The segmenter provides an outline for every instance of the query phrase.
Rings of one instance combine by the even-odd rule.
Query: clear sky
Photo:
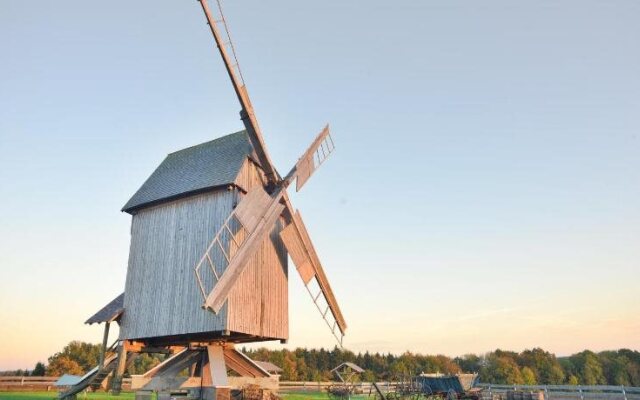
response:
[[[346,347],[353,350],[458,354],[504,348],[516,350],[539,346],[562,355],[585,349],[640,348],[640,1],[527,1],[385,0],[316,2],[239,0],[224,4],[251,96],[273,159],[281,171],[287,171],[322,126],[330,121],[337,150],[293,201],[301,210],[349,324]],[[124,289],[131,216],[118,211],[168,153],[242,129],[238,105],[197,1],[41,1],[3,0],[0,4],[0,369],[31,367],[74,339],[101,341],[101,327],[82,325],[86,318]],[[335,345],[297,276],[290,279],[290,347]]]

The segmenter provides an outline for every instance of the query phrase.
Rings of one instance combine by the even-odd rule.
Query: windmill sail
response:
[[[232,288],[249,261],[286,207],[280,202],[284,197],[287,210],[293,221],[282,238],[308,288],[309,281],[315,278],[327,302],[327,308],[324,312],[324,317],[330,309],[334,318],[333,333],[337,327],[343,335],[346,325],[308,234],[299,214],[294,212],[286,194],[286,187],[296,178],[299,189],[326,159],[335,148],[327,125],[318,135],[296,164],[282,181],[278,188],[270,197],[262,187],[255,187],[245,196],[220,229],[195,268],[195,274],[202,294],[205,300],[203,307],[218,313],[222,307]],[[201,267],[208,265],[216,279],[216,284],[207,295],[201,276]],[[220,268],[214,264],[211,251],[215,249],[220,249],[227,263],[220,277],[217,272]],[[234,241],[236,252],[228,251],[224,238]],[[317,306],[317,295],[314,300]]]
[[[264,238],[269,232],[284,209],[284,205],[280,201],[284,192],[282,188],[272,196],[268,195],[260,185],[252,189],[229,216],[214,238],[195,268],[195,272],[201,292],[205,300],[203,307],[211,310],[216,313],[220,311],[230,291],[251,258],[260,246]],[[218,281],[207,296],[200,274],[201,268],[208,265]],[[220,248],[227,264],[221,277],[217,275],[218,266],[214,265],[211,253],[216,248]],[[233,252],[224,249],[229,247],[223,238],[234,242],[237,250]]]
[[[335,148],[333,141],[331,137],[328,124],[326,125],[307,150],[299,160],[296,166],[296,191],[300,191],[302,187],[307,181],[313,173],[328,157]]]
[[[274,183],[279,180],[279,176],[267,151],[264,142],[242,75],[239,64],[222,9],[218,1],[217,14],[215,16],[208,5],[207,0],[199,0],[218,49],[221,56],[237,97],[242,107],[241,116],[262,167],[269,182]],[[226,38],[224,38],[218,28],[218,24],[222,24]]]
[[[326,320],[329,310],[333,318],[333,325],[330,321],[326,321],[340,343],[342,339],[337,337],[335,329],[338,328],[341,334],[344,335],[347,326],[316,252],[314,248],[300,214],[298,210],[292,217],[292,222],[282,231],[280,235],[297,269],[307,288],[309,288],[309,284],[314,278],[321,292],[311,296]],[[322,309],[318,302],[319,296],[322,294],[326,302],[326,308]]]

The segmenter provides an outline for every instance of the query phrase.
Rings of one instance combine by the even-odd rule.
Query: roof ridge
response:
[[[243,130],[245,129],[235,132],[204,142],[190,146],[168,153],[168,155],[170,155],[184,151],[211,144],[217,141],[221,141],[235,135],[242,134],[240,133],[247,134],[246,130]]]
[[[165,158],[121,209],[127,212],[163,201],[168,201],[179,196],[185,196],[205,190],[235,182],[245,160],[253,157],[254,150],[249,139],[246,131],[243,130],[206,142],[170,153]]]

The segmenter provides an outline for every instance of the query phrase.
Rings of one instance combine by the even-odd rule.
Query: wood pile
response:
[[[241,389],[242,395],[241,400],[282,400],[279,396],[270,390],[261,387],[257,385],[248,385]]]
[[[506,396],[506,400],[544,400],[544,391],[508,391]]]

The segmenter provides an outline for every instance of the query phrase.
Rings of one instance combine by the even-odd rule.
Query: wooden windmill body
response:
[[[170,154],[126,205],[123,209],[132,214],[131,243],[124,301],[125,312],[121,321],[120,339],[148,342],[155,345],[187,343],[200,340],[222,339],[228,341],[286,340],[288,336],[288,319],[287,254],[279,234],[285,224],[281,217],[273,226],[270,235],[264,239],[231,291],[224,306],[216,314],[202,308],[203,296],[193,270],[214,237],[231,213],[248,191],[266,184],[264,173],[256,162],[247,133],[243,131]],[[214,248],[207,254],[216,268],[201,268],[200,274],[204,289],[210,291],[223,273],[226,262],[225,255],[230,256],[238,249],[233,238],[228,234],[223,237],[222,246]]]
[[[227,368],[242,376],[268,377],[269,373],[234,348],[235,343],[288,339],[288,260],[290,256],[311,297],[341,345],[346,324],[299,212],[294,209],[287,195],[287,187],[295,181],[298,191],[335,148],[327,126],[321,131],[293,168],[284,177],[278,173],[269,156],[241,75],[221,8],[215,19],[205,0],[199,0],[242,108],[240,114],[245,130],[169,154],[122,209],[132,215],[130,253],[124,294],[119,296],[88,320],[87,324],[105,322],[102,358],[99,365],[60,397],[71,397],[86,387],[100,385],[110,375],[116,393],[127,365],[138,354],[145,352],[164,352],[172,355],[168,359],[143,375],[133,377],[133,389],[167,391],[181,389],[195,390],[200,398],[225,398],[228,394]],[[107,349],[109,323],[113,321],[120,323],[120,336],[115,345]],[[223,24],[227,38],[220,36],[218,24]],[[188,376],[179,375],[185,368],[189,370]]]

